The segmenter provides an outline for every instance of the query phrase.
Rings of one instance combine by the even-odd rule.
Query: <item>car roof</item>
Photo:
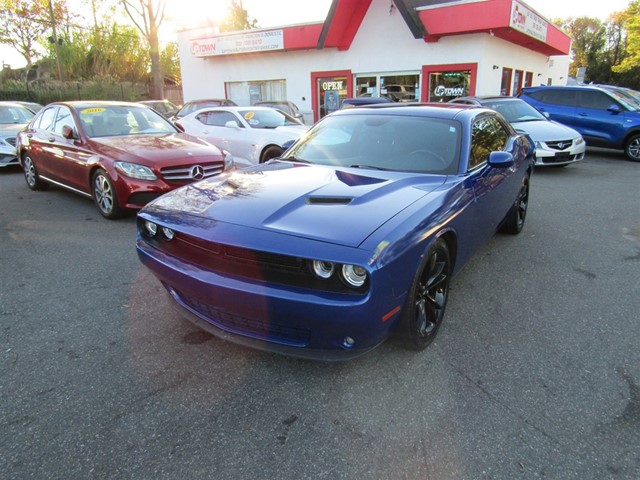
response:
[[[144,106],[137,102],[113,101],[95,100],[97,101],[85,100],[73,100],[69,101],[65,101],[53,102],[47,106],[59,105],[63,105],[77,109],[89,108],[94,107],[125,106],[130,107],[143,108]]]
[[[335,111],[330,115],[364,115],[374,113],[384,115],[418,116],[442,118],[445,119],[454,119],[459,116],[468,117],[475,117],[479,111],[494,114],[498,113],[493,110],[481,106],[449,103],[419,103],[405,104],[392,102],[390,103],[384,103],[359,106],[358,108],[342,109]]]

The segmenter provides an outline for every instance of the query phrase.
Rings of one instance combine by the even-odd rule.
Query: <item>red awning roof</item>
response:
[[[393,0],[412,33],[418,38],[424,31],[423,41],[434,42],[447,36],[476,33],[488,33],[512,43],[546,55],[567,55],[570,51],[571,40],[569,36],[518,0],[478,0],[473,2],[456,0]],[[283,28],[285,50],[335,48],[348,51],[373,0],[334,0],[324,23],[289,26]],[[532,34],[525,33],[531,26],[537,30]],[[515,21],[522,18],[522,23]],[[425,6],[415,8],[421,4]]]

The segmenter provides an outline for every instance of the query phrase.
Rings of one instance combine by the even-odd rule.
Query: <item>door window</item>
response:
[[[196,119],[202,123],[209,126],[220,126],[224,127],[228,121],[233,121],[239,126],[243,129],[244,126],[240,124],[234,114],[224,111],[210,111],[197,115]]]
[[[46,130],[53,131],[55,123],[56,117],[56,112],[59,107],[51,107],[46,109],[43,113],[37,126],[38,128]]]
[[[587,90],[578,92],[577,106],[581,107],[602,110],[606,110],[610,106],[616,103],[613,99],[603,92],[592,90]]]
[[[486,162],[489,154],[494,151],[499,151],[504,149],[509,138],[509,134],[498,120],[494,117],[485,117],[478,120],[473,124],[472,131],[472,140],[469,164],[469,168],[473,169],[481,165]]]
[[[70,127],[76,132],[75,124],[71,112],[68,108],[64,107],[60,107],[57,113],[53,130],[56,133],[62,136],[63,135],[62,131],[64,126],[66,125]]]

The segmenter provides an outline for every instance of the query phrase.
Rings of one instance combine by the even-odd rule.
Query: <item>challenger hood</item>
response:
[[[276,232],[343,245],[357,246],[374,231],[402,210],[442,184],[447,177],[347,168],[336,168],[284,162],[274,162],[236,172],[222,180],[209,180],[189,185],[165,195],[148,205],[145,210],[151,211],[158,210],[175,214],[196,216],[227,223]]]

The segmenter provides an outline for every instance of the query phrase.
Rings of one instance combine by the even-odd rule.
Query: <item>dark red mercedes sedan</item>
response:
[[[29,189],[36,190],[55,185],[93,199],[100,212],[105,218],[112,219],[124,216],[128,211],[142,208],[146,203],[167,192],[191,182],[216,175],[233,168],[233,159],[230,154],[203,140],[186,134],[150,108],[136,103],[97,101],[71,101],[50,104],[38,113],[24,130],[18,134],[16,149]]]

